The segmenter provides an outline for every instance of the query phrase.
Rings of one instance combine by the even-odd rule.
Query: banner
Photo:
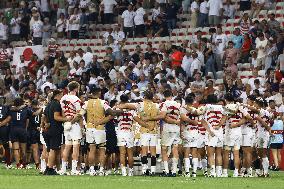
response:
[[[25,63],[30,61],[31,56],[34,54],[36,54],[37,55],[39,60],[42,60],[44,57],[44,49],[42,45],[38,45],[34,46],[18,47],[16,47],[14,48],[13,61],[12,65],[18,67],[23,67],[18,65],[21,63],[20,58],[21,55],[23,55],[25,60]]]

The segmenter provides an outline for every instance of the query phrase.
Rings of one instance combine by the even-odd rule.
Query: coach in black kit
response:
[[[63,91],[59,90],[54,90],[53,93],[51,101],[48,104],[45,109],[44,116],[45,114],[44,120],[45,124],[49,125],[46,134],[45,140],[47,147],[47,151],[49,152],[48,157],[48,162],[46,170],[44,174],[47,175],[55,175],[57,174],[53,167],[55,166],[56,159],[60,156],[60,149],[62,142],[63,126],[63,122],[66,122],[71,121],[70,118],[63,117],[62,115],[62,111],[60,103],[60,99],[61,99],[63,95]]]

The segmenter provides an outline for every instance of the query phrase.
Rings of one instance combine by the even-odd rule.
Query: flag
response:
[[[13,61],[12,65],[15,67],[23,67],[18,65],[21,63],[20,58],[21,55],[23,55],[25,60],[25,63],[30,61],[31,56],[34,54],[36,54],[38,56],[39,60],[43,60],[44,56],[44,49],[42,45],[38,45],[34,46],[30,46],[20,47],[16,47],[14,48]]]

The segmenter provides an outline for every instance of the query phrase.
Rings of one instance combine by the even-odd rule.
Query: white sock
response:
[[[147,169],[148,169],[148,165],[146,164],[142,164],[142,173],[146,173]]]
[[[235,168],[234,173],[235,174],[237,175],[239,170]]]
[[[262,164],[264,172],[264,174],[268,174],[269,165],[269,161],[267,157],[266,158],[262,158]]]
[[[44,172],[46,168],[46,164],[45,159],[41,159],[41,171]]]
[[[227,169],[223,169],[223,174],[226,175],[228,174],[228,170]]]
[[[211,175],[215,175],[216,173],[215,165],[211,165],[210,175],[211,173]]]
[[[169,172],[168,162],[167,161],[163,161],[164,167],[166,173],[170,173]]]
[[[190,159],[188,158],[186,158],[184,159],[185,163],[185,172],[189,172],[190,168]]]
[[[125,166],[121,166],[121,168],[122,174],[126,174],[127,172],[126,171],[126,167]]]
[[[173,161],[172,166],[172,173],[176,173],[177,171],[177,169],[178,159],[174,158],[172,158],[172,163]]]
[[[62,160],[62,164],[61,171],[65,173],[67,168],[68,163]]]
[[[102,166],[100,166],[100,172],[103,172],[104,171],[104,167]]]
[[[156,166],[151,166],[151,173],[155,173],[156,171]]]
[[[72,160],[72,170],[70,171],[75,172],[77,171],[77,165],[78,161],[76,160]]]
[[[198,158],[194,158],[192,159],[193,165],[193,172],[196,173],[198,165]]]
[[[94,166],[90,166],[89,172],[94,172],[95,170],[94,171]]]
[[[241,173],[244,173],[246,171],[244,170],[248,170],[246,168],[242,167],[241,168]]]
[[[222,166],[216,166],[216,172],[217,176],[221,176],[222,174]]]
[[[201,160],[202,168],[205,172],[206,170],[207,172],[207,159],[203,159]]]
[[[246,169],[247,170],[247,174],[250,175],[252,175],[252,168],[251,167]]]

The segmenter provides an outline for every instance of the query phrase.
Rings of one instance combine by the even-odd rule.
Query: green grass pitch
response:
[[[83,176],[46,176],[40,175],[35,169],[25,170],[7,170],[1,165],[0,172],[0,189],[56,189],[60,188],[73,189],[84,189],[89,188],[96,189],[188,189],[241,189],[284,189],[284,172],[271,172],[269,178],[206,178],[199,176],[195,179],[182,177],[171,178],[161,177],[146,177],[140,176],[128,177],[124,177],[117,175],[112,175],[104,177],[95,176],[91,177],[87,175]]]

